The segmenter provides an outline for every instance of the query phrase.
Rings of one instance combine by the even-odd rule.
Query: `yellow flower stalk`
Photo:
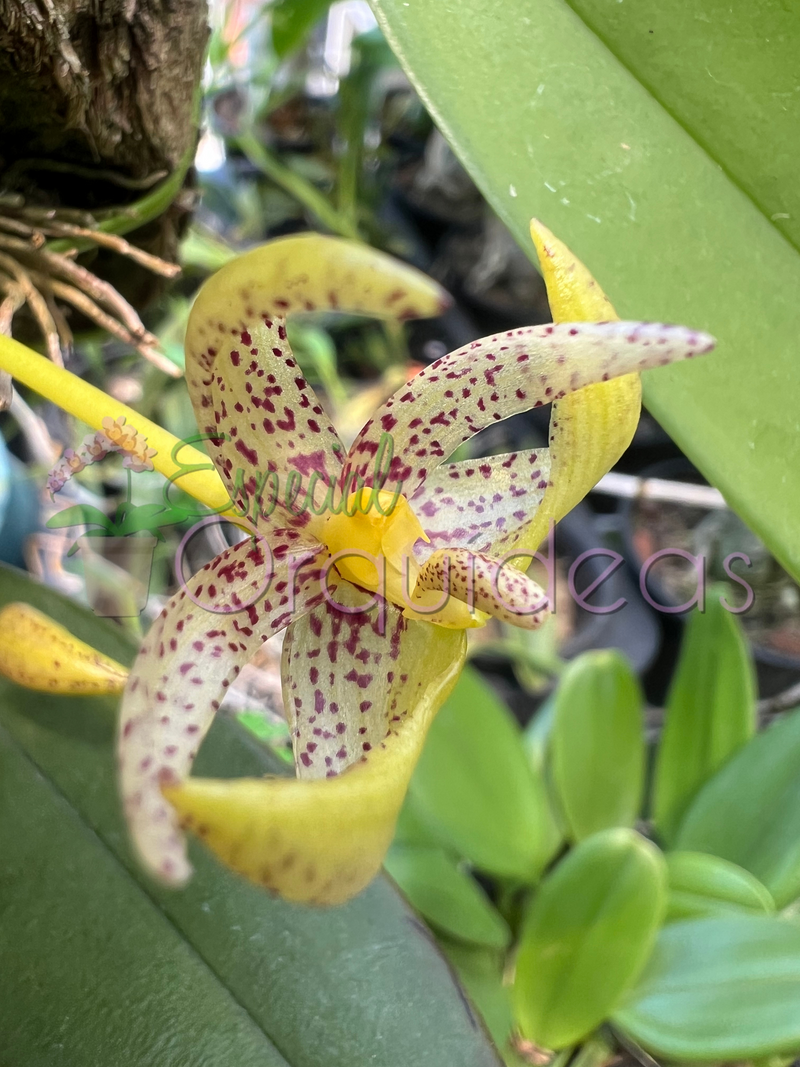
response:
[[[558,520],[613,463],[631,435],[639,410],[638,371],[707,352],[714,341],[685,327],[616,322],[593,278],[545,229],[535,227],[556,314],[573,314],[573,321],[500,333],[474,342],[426,367],[385,403],[346,450],[294,360],[286,335],[286,315],[307,310],[336,309],[397,318],[436,313],[445,295],[421,275],[355,243],[312,235],[278,240],[232,261],[207,282],[194,305],[186,336],[186,378],[199,425],[230,500],[256,533],[210,562],[172,599],[145,639],[124,694],[118,748],[123,801],[134,841],[144,865],[166,884],[183,885],[191,875],[183,829],[190,828],[233,869],[291,900],[320,904],[343,902],[363,888],[380,868],[409,780],[433,717],[457,678],[465,655],[465,629],[493,616],[530,628],[540,623],[548,607],[543,590],[507,561],[535,547],[550,520]],[[221,781],[189,778],[194,757],[227,688],[264,639],[287,627],[282,666],[284,697],[298,778]],[[448,460],[459,445],[499,419],[553,402],[551,448],[454,463]]]
[[[98,431],[104,430],[104,420],[110,423],[121,419],[134,429],[155,453],[152,459],[154,467],[168,478],[176,478],[180,488],[213,510],[224,510],[229,503],[229,497],[222,482],[204,454],[190,445],[185,445],[178,438],[106,393],[16,341],[0,334],[0,369]],[[188,470],[198,466],[200,470]]]
[[[46,615],[28,604],[19,602],[6,605],[0,612],[0,672],[16,683],[31,689],[57,694],[76,695],[118,694],[122,692],[128,677],[127,669],[75,638],[69,631]]]

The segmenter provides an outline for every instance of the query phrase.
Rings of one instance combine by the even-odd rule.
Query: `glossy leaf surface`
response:
[[[660,835],[667,843],[673,839],[681,818],[694,796],[719,767],[750,739],[755,731],[755,691],[752,662],[739,622],[720,602],[716,595],[710,595],[705,613],[693,611],[687,623],[679,662],[668,696],[665,722],[658,749],[653,798],[653,816]]]
[[[733,917],[703,919],[670,924],[661,931],[644,973],[613,1020],[650,1052],[675,1060],[730,1061],[800,1050],[800,927],[785,920],[767,917]]]
[[[538,216],[591,270],[621,316],[690,323],[718,337],[718,352],[707,361],[645,374],[645,401],[661,423],[795,575],[800,575],[800,438],[797,431],[798,315],[794,295],[800,287],[800,238],[795,146],[800,110],[796,65],[800,7],[777,0],[740,4],[709,0],[700,7],[678,0],[506,0],[489,6],[479,0],[371,0],[388,39],[440,126],[488,199],[528,252],[528,219]]]
[[[198,874],[187,890],[170,893],[146,879],[130,853],[119,809],[111,744],[115,723],[115,704],[105,698],[80,699],[34,694],[0,682],[0,955],[0,1004],[13,1025],[0,1027],[0,1060],[24,1067],[123,1062],[132,1066],[197,1067],[213,1062],[272,1067],[346,1067],[367,1061],[386,1067],[436,1067],[444,1061],[496,1067],[497,1058],[433,945],[391,887],[380,878],[347,907],[315,910],[279,902],[225,870],[200,846],[192,851]],[[67,626],[76,636],[125,664],[132,655],[121,634],[87,612],[7,570],[0,571],[0,601],[26,600]],[[233,774],[281,773],[281,764],[232,724],[221,719],[202,750],[200,773]]]
[[[453,693],[433,723],[410,787],[418,809],[440,838],[446,839],[454,849],[477,867],[497,875],[522,880],[533,880],[548,857],[545,853],[550,844],[542,832],[549,814],[542,778],[535,773],[527,758],[521,734],[511,715],[476,672],[467,668],[462,674]]]
[[[560,1049],[585,1037],[613,1011],[622,996],[637,978],[650,952],[666,905],[666,873],[663,857],[654,846],[632,830],[620,828],[604,831],[580,843],[545,879],[534,898],[524,926],[517,963],[514,997],[515,1011],[523,1035],[542,1047]]]
[[[761,914],[774,912],[775,906],[769,891],[748,871],[719,857],[708,854],[689,852],[672,852],[666,856],[668,876],[669,897],[667,921],[734,912],[747,912]]]
[[[621,655],[610,651],[586,653],[571,663],[561,680],[555,699],[555,716],[551,740],[553,778],[572,839],[578,841],[598,831],[617,826],[632,826],[640,813],[645,772],[645,749],[642,716],[642,693],[630,667]]]
[[[441,848],[395,844],[386,857],[384,866],[410,904],[434,927],[460,940],[496,949],[506,948],[510,940],[510,932],[507,925],[476,881],[466,872]]]
[[[800,894],[800,712],[796,711],[757,736],[728,762],[703,788],[689,809],[676,837],[675,848],[712,853],[739,865],[754,874],[772,894],[778,907],[783,907]]]

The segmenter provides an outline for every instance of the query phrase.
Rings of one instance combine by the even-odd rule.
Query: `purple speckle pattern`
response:
[[[680,326],[627,322],[556,324],[518,329],[479,340],[449,354],[419,372],[408,385],[397,391],[363,428],[353,444],[343,471],[343,480],[357,474],[368,480],[386,423],[390,423],[395,449],[389,478],[403,480],[405,493],[411,500],[422,483],[465,441],[490,425],[518,413],[549,403],[590,384],[696,356],[712,349],[714,342],[709,336]]]
[[[293,607],[290,601],[287,563],[275,562],[271,587],[261,599],[240,612],[236,606],[248,603],[264,584],[265,555],[259,543],[247,540],[219,555],[190,580],[185,589],[173,597],[147,635],[130,676],[121,705],[118,745],[119,774],[125,814],[143,863],[165,882],[183,884],[191,872],[175,812],[162,795],[161,786],[187,778],[201,741],[209,727],[226,689],[264,640],[315,607],[322,600],[318,565],[308,564],[297,577]]]
[[[485,458],[441,465],[424,481],[410,503],[430,539],[430,544],[420,543],[415,550],[418,559],[423,560],[439,549],[446,547],[467,547],[480,552],[492,552],[502,540],[507,552],[519,540],[535,514],[548,485],[550,462],[549,449],[541,448]]]
[[[550,609],[546,595],[536,582],[512,566],[491,557],[463,549],[442,549],[431,555],[420,573],[418,588],[422,590],[441,591],[448,589],[453,597],[500,620],[524,629],[538,629]]]
[[[187,379],[200,430],[210,436],[209,450],[237,508],[250,516],[272,549],[274,574],[263,597],[265,558],[260,542],[249,540],[223,553],[204,568],[170,602],[148,634],[129,679],[121,710],[118,752],[124,808],[138,850],[146,866],[164,882],[181,885],[190,875],[183,834],[161,788],[185,779],[225,691],[264,639],[288,626],[281,676],[298,777],[325,779],[384,748],[418,703],[427,683],[401,666],[429,641],[431,623],[405,619],[401,607],[381,600],[369,613],[360,608],[373,597],[333,574],[334,604],[325,599],[319,578],[329,554],[321,541],[326,513],[359,476],[368,486],[383,433],[392,435],[394,456],[387,480],[392,489],[398,481],[432,542],[415,546],[422,590],[441,590],[447,580],[451,594],[504,621],[530,628],[540,624],[546,610],[541,589],[525,575],[492,558],[499,544],[509,550],[532,518],[550,481],[549,452],[544,449],[461,463],[446,463],[457,446],[494,422],[558,399],[589,384],[700,354],[714,345],[709,337],[683,328],[635,323],[555,325],[516,330],[475,341],[423,370],[389,400],[363,428],[348,456],[315,395],[298,370],[286,337],[286,315],[315,307],[356,308],[364,271],[343,270],[329,286],[292,271],[288,263],[268,297],[257,280],[198,299],[187,336]],[[416,311],[402,287],[386,294],[384,313],[407,318]],[[299,570],[291,562],[304,552],[309,557]]]
[[[374,749],[382,748],[388,738],[399,729],[409,709],[408,695],[422,679],[410,679],[399,667],[401,644],[407,640],[409,630],[420,625],[404,618],[399,608],[385,600],[369,613],[357,609],[374,598],[344,580],[339,582],[334,598],[343,611],[327,601],[314,609],[307,617],[291,625],[284,640],[282,671],[285,709],[292,737],[297,775],[301,778],[333,777]]]

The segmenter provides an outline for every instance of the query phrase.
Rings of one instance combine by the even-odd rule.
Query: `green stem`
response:
[[[548,1065],[548,1067],[566,1067],[572,1057],[574,1050],[574,1046],[569,1047],[558,1051]]]
[[[235,143],[254,166],[297,200],[313,214],[331,231],[345,237],[360,241],[360,236],[353,222],[334,208],[328,200],[312,184],[277,160],[257,139],[251,131],[237,136]]]
[[[599,1034],[594,1034],[585,1042],[576,1055],[571,1067],[603,1067],[612,1057],[614,1053],[614,1048],[612,1044]]]

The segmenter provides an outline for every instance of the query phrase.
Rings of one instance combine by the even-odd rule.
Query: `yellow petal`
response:
[[[57,366],[49,360],[16,341],[0,335],[0,369],[96,430],[104,430],[104,419],[115,421],[121,418],[147,442],[148,447],[156,449],[152,461],[155,468],[167,477],[179,475],[178,487],[202,503],[215,510],[225,509],[230,497],[221,480],[205,454],[188,445],[181,446],[180,440],[159,426],[71,372]],[[182,474],[187,467],[196,465],[207,468]],[[176,445],[180,447],[177,463],[171,456]]]
[[[446,630],[425,623],[409,622],[402,638],[399,657],[395,663],[395,684],[387,687],[386,701],[398,699],[392,713],[400,717],[399,726],[357,763],[331,778],[214,780],[191,778],[175,786],[164,786],[164,794],[183,819],[228,866],[291,901],[329,905],[345,902],[364,888],[378,872],[393,835],[395,823],[431,721],[455,683],[463,665],[466,644],[463,632]],[[372,641],[364,632],[363,643],[366,648]]]
[[[639,374],[629,374],[609,381],[588,386],[566,396],[552,405],[550,429],[550,483],[535,518],[519,547],[533,552],[547,534],[550,522],[556,522],[572,509],[614,464],[629,445],[638,423],[641,407],[641,385]],[[546,285],[554,322],[610,321],[619,319],[607,297],[584,265],[540,222],[532,219],[531,232]]]
[[[0,672],[19,685],[36,690],[59,694],[82,695],[121,693],[129,675],[124,667],[74,637],[71,633],[48,616],[25,603],[10,603],[0,611]]]

